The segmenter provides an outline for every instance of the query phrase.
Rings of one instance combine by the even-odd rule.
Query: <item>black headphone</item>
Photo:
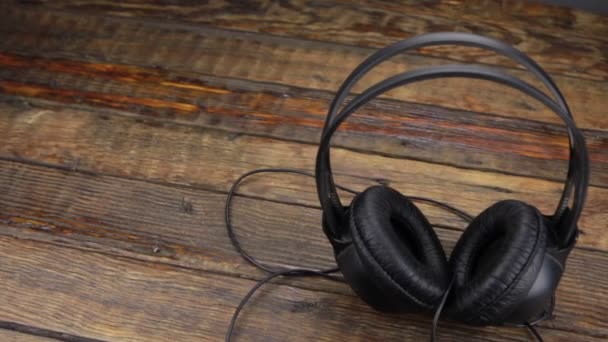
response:
[[[555,293],[569,253],[575,244],[578,233],[577,223],[585,202],[589,175],[589,162],[583,134],[576,126],[566,102],[556,85],[542,68],[525,54],[507,44],[490,38],[464,33],[432,33],[401,41],[377,51],[357,67],[343,83],[330,106],[323,130],[316,160],[315,176],[319,198],[323,211],[323,230],[331,243],[340,270],[354,291],[373,308],[388,312],[406,312],[431,311],[444,306],[449,318],[471,324],[529,324],[549,317],[552,313]],[[378,95],[399,86],[440,77],[461,77],[481,79],[503,84],[521,91],[541,102],[559,115],[567,126],[570,148],[570,158],[567,177],[561,198],[553,215],[544,216],[533,206],[517,200],[500,201],[486,209],[470,223],[456,245],[448,260],[436,234],[427,219],[408,197],[386,186],[373,186],[356,195],[348,208],[341,204],[332,176],[329,152],[331,137],[343,121],[356,110]],[[519,62],[541,80],[553,95],[554,100],[526,82],[493,68],[470,65],[447,65],[430,67],[402,73],[374,85],[353,99],[338,113],[339,108],[355,83],[376,65],[399,53],[421,47],[444,44],[471,46],[492,50]],[[572,208],[568,207],[570,197],[573,192]]]

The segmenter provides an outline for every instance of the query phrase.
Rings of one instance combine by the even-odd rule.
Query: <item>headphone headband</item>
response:
[[[483,79],[503,84],[519,90],[533,97],[551,109],[562,118],[568,129],[570,142],[570,149],[569,178],[564,189],[563,200],[570,186],[574,185],[575,193],[572,210],[566,215],[565,222],[557,228],[558,243],[562,246],[566,246],[572,243],[577,229],[576,225],[583,207],[587,192],[589,172],[589,163],[583,134],[576,126],[565,104],[560,106],[539,90],[531,85],[510,75],[491,68],[478,66],[456,65],[443,66],[424,68],[399,74],[376,84],[352,100],[335,118],[328,116],[323,132],[317,156],[316,167],[316,174],[317,188],[324,215],[328,228],[328,237],[334,241],[340,241],[341,235],[336,227],[341,227],[344,210],[340,202],[333,180],[329,156],[329,147],[331,138],[333,134],[344,120],[357,109],[382,93],[399,86],[420,81],[443,77],[463,77]],[[343,85],[334,102],[338,104],[352,85],[363,74],[354,74]],[[360,66],[364,74],[370,68]],[[332,107],[329,114],[336,110]],[[559,90],[555,89],[558,95]]]
[[[406,40],[400,41],[377,51],[370,56],[355,69],[343,83],[330,105],[329,112],[326,118],[325,125],[327,126],[343,102],[353,86],[374,67],[400,53],[428,46],[447,45],[455,45],[475,47],[490,50],[516,61],[537,77],[549,90],[562,108],[572,117],[569,106],[557,86],[548,74],[533,60],[527,55],[506,43],[490,38],[469,33],[453,32],[439,32],[420,35]],[[557,219],[561,219],[566,211],[573,186],[572,178],[574,165],[570,162],[566,178],[565,187],[554,215]],[[571,133],[569,130],[570,160],[572,162],[573,147]]]
[[[377,65],[398,54],[406,51],[428,46],[445,45],[456,45],[476,47],[490,50],[516,61],[536,76],[549,90],[567,114],[572,117],[570,110],[565,99],[551,77],[532,59],[522,52],[506,43],[490,38],[469,33],[449,32],[441,32],[420,35],[406,40],[400,41],[377,51],[360,64],[344,81],[330,105],[322,133],[325,133],[326,129],[353,86],[366,74]],[[568,129],[569,145],[569,164],[564,189],[553,216],[558,222],[564,218],[573,186],[573,174],[574,170],[573,159],[574,150],[572,133]],[[337,213],[343,214],[342,208],[337,197],[332,200]]]

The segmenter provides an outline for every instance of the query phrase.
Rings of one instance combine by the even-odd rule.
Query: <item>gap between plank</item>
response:
[[[0,321],[0,329],[3,329],[17,332],[29,335],[42,337],[68,342],[105,342],[102,340],[94,339],[51,330],[35,327],[14,322],[4,321]]]
[[[199,190],[217,194],[226,195],[229,191],[212,188],[204,185],[188,185],[138,178],[130,176],[110,174],[75,168],[65,165],[66,166],[22,158],[13,158],[0,156],[0,160],[15,163],[42,167],[61,171],[74,172],[94,177],[99,176],[118,179],[122,179],[131,181],[164,186],[171,188],[193,190]],[[236,192],[235,197],[250,199],[311,209],[321,210],[320,206],[306,204],[262,197],[262,196],[243,194]],[[608,251],[588,246],[575,246],[576,249],[602,253],[608,253]],[[447,230],[462,233],[462,229],[448,225],[441,224],[432,226],[443,228]],[[372,181],[380,184],[377,180],[340,173],[334,173],[340,175]]]
[[[99,15],[77,10],[59,9],[42,9],[38,8],[34,9],[28,8],[28,10],[38,12],[47,12],[71,15],[81,15],[84,13],[88,16],[105,19],[109,21],[119,22],[136,23],[146,25],[152,27],[167,29],[179,29],[183,31],[205,34],[210,34],[219,37],[226,37],[235,38],[236,35],[240,38],[255,37],[262,41],[280,44],[283,42],[309,42],[317,44],[321,46],[346,47],[364,52],[370,54],[379,49],[366,47],[340,42],[330,42],[308,38],[297,38],[285,36],[274,35],[270,33],[266,33],[246,31],[236,29],[218,28],[204,24],[198,25],[190,24],[174,20],[167,22],[161,22],[157,20],[141,17],[125,17],[108,14]],[[413,51],[403,54],[426,58],[430,58],[452,62],[462,62],[461,60],[444,57],[429,56],[417,53]],[[493,64],[478,62],[474,64],[487,65],[508,70],[527,70],[522,67],[515,67]],[[605,81],[578,76],[560,73],[554,74],[563,77],[586,80],[601,83]]]
[[[8,238],[19,240],[28,241],[35,244],[40,244],[50,246],[56,246],[81,252],[105,256],[114,259],[123,260],[134,263],[144,265],[155,264],[183,270],[195,274],[210,274],[224,276],[232,278],[249,280],[256,282],[261,279],[252,275],[244,274],[235,274],[213,270],[205,270],[182,265],[168,264],[160,261],[150,260],[144,260],[134,257],[126,255],[117,255],[103,251],[90,249],[48,241],[24,239],[9,235]],[[0,321],[0,329],[11,330],[42,337],[48,337],[69,342],[105,342],[102,340],[94,339],[43,329],[6,321]],[[290,283],[290,278],[283,278],[271,283],[277,286],[285,286],[313,292],[318,292],[350,297],[357,297],[354,293],[333,291],[326,289],[315,289],[295,283]],[[585,330],[581,331],[553,326],[540,326],[544,329],[567,332],[595,337],[604,337],[604,334],[596,334],[590,333]],[[41,335],[48,332],[49,336]],[[346,287],[348,284],[343,283]]]

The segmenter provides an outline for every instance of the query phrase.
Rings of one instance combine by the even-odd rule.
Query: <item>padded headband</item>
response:
[[[576,126],[569,112],[536,88],[529,84],[510,75],[491,68],[471,65],[446,65],[442,66],[424,68],[399,74],[374,85],[353,99],[336,117],[328,118],[324,128],[317,156],[315,173],[318,193],[326,222],[330,239],[340,241],[341,233],[335,227],[343,227],[342,222],[344,209],[341,205],[333,180],[329,156],[330,141],[333,134],[342,122],[357,109],[379,95],[396,87],[425,80],[446,77],[464,77],[488,80],[506,85],[519,90],[536,99],[551,109],[560,116],[568,128],[571,148],[571,154],[570,165],[572,169],[570,173],[574,188],[574,197],[572,210],[567,214],[566,221],[557,232],[558,241],[561,246],[567,246],[572,243],[577,229],[576,224],[580,216],[586,197],[589,173],[589,162],[583,134]],[[350,89],[347,85],[344,89]],[[564,192],[568,191],[566,186]]]
[[[441,32],[421,35],[406,40],[400,41],[379,50],[370,56],[355,69],[342,84],[330,106],[323,130],[323,134],[353,86],[374,67],[400,53],[428,46],[445,45],[456,45],[476,47],[490,50],[516,61],[536,76],[549,90],[567,114],[572,117],[570,110],[565,99],[552,79],[536,62],[519,50],[503,42],[490,38],[469,33],[449,32]],[[568,170],[563,192],[554,214],[555,219],[561,219],[566,211],[573,186],[573,155],[574,151],[572,133],[568,130],[570,154]],[[334,201],[338,212],[342,211],[337,197]]]

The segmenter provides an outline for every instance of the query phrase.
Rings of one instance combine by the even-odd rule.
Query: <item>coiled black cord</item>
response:
[[[262,168],[247,172],[239,177],[231,187],[227,195],[224,214],[224,218],[229,238],[236,251],[248,262],[254,266],[264,271],[269,273],[266,277],[257,282],[243,298],[237,307],[232,317],[226,334],[225,341],[231,342],[238,316],[246,304],[258,289],[271,280],[277,277],[282,276],[304,277],[305,276],[318,276],[337,281],[344,281],[334,274],[340,270],[337,268],[331,268],[318,270],[305,268],[276,268],[262,263],[246,252],[242,247],[235,234],[231,219],[231,213],[232,201],[237,189],[246,178],[255,174],[264,173],[288,173],[302,175],[314,178],[314,173],[296,169],[284,168]],[[472,220],[472,216],[464,211],[444,203],[426,197],[408,196],[411,200],[428,203],[440,207],[453,213],[459,216],[468,222]],[[454,283],[453,278],[434,314],[431,336],[431,341],[435,342],[437,334],[439,318]],[[531,324],[526,323],[525,326],[529,329],[539,342],[543,341],[539,334]],[[343,186],[335,184],[337,188],[355,195],[359,192]]]

